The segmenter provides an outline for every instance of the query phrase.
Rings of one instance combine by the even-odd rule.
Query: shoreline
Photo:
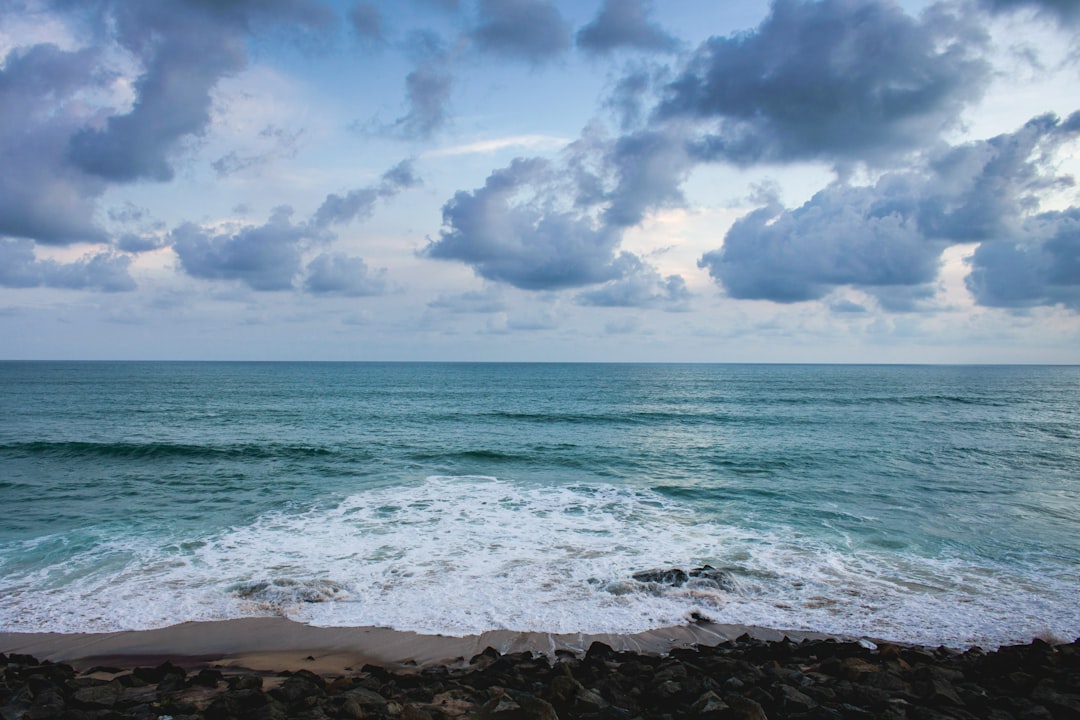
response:
[[[837,720],[841,718],[884,718],[888,720],[1024,720],[1080,717],[1080,641],[1055,645],[1039,640],[985,652],[836,639],[794,638],[775,630],[725,639],[725,634],[747,629],[731,626],[671,628],[630,636],[553,636],[541,633],[496,632],[462,638],[417,635],[378,628],[310,628],[279,618],[261,618],[92,636],[0,633],[0,718],[97,718],[101,720],[430,720],[680,720]],[[59,657],[82,657],[70,664],[27,652],[35,648]],[[471,657],[434,657],[489,645]],[[386,667],[379,657],[405,659],[396,667]],[[177,651],[227,650],[200,657]],[[300,639],[310,650],[282,649]]]
[[[503,655],[525,653],[544,655],[553,660],[564,653],[582,657],[593,643],[599,642],[617,651],[662,657],[677,649],[717,645],[744,636],[765,642],[823,640],[832,637],[825,634],[703,622],[660,628],[633,634],[560,634],[526,631],[496,630],[461,637],[434,635],[376,627],[315,627],[280,617],[261,617],[202,622],[191,622],[157,629],[91,633],[30,633],[0,632],[0,653],[33,655],[43,661],[62,662],[80,669],[102,664],[126,667],[157,664],[166,660],[181,666],[198,667],[211,664],[263,672],[306,669],[317,674],[347,674],[368,664],[399,670],[463,666],[489,648]]]

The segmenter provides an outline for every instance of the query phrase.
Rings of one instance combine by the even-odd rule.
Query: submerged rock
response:
[[[654,569],[633,573],[632,578],[640,583],[647,583],[677,587],[681,587],[689,583],[699,586],[712,587],[727,592],[735,592],[737,588],[735,577],[731,572],[715,568],[709,565],[705,565],[686,571],[679,568],[661,569]]]

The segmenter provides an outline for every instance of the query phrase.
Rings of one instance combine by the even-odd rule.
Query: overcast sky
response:
[[[0,0],[0,358],[909,362],[1080,362],[1080,34],[1080,0],[973,0],[969,2],[632,0]]]

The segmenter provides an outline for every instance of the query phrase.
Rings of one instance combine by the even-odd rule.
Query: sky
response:
[[[1077,363],[1080,356],[1080,0],[777,0],[771,3],[680,0],[0,0],[0,359],[151,359],[760,362]]]

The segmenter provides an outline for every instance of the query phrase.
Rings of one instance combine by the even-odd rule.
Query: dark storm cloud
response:
[[[576,36],[577,45],[588,52],[599,53],[610,52],[619,48],[633,48],[643,50],[666,51],[674,50],[678,46],[678,41],[649,19],[650,3],[646,0],[605,0],[597,17],[578,32]]]
[[[117,292],[134,290],[136,286],[128,271],[130,257],[108,253],[88,255],[77,261],[69,263],[60,263],[50,260],[39,260],[35,258],[32,241],[24,239],[0,239],[0,286],[17,288],[44,287],[68,289],[82,289]]]
[[[890,310],[910,309],[927,297],[927,285],[936,279],[942,251],[952,244],[982,242],[985,249],[973,266],[989,268],[970,283],[978,300],[1008,297],[995,266],[1009,252],[988,247],[1004,240],[1026,239],[1024,247],[1040,247],[1044,257],[1063,257],[1062,240],[1048,246],[1032,238],[1032,220],[1025,219],[1037,206],[1037,194],[1048,187],[1072,184],[1072,178],[1054,175],[1052,164],[1056,148],[1080,132],[1080,115],[1063,122],[1054,116],[1037,117],[1016,132],[936,152],[916,169],[885,174],[872,186],[854,187],[839,181],[816,194],[799,209],[785,209],[775,199],[736,222],[725,237],[723,248],[704,255],[699,262],[731,297],[789,302],[819,299],[845,284],[875,293],[883,307]],[[1032,300],[1031,290],[1020,294]]]
[[[344,224],[357,220],[367,219],[371,215],[378,200],[390,198],[402,191],[420,184],[421,180],[415,173],[411,160],[404,160],[385,172],[378,184],[353,190],[344,195],[332,194],[328,195],[311,220],[314,227],[323,228],[333,224]]]
[[[478,22],[470,36],[481,51],[510,58],[521,59],[536,63],[553,58],[568,49],[570,45],[570,27],[550,0],[478,0]]]
[[[969,262],[972,269],[965,283],[979,304],[988,306],[1014,308],[1061,304],[1075,311],[1080,311],[1080,208],[1071,208],[1064,212],[1044,213],[1029,220],[1016,240],[981,243]]]
[[[483,187],[470,192],[460,191],[443,206],[443,227],[437,239],[430,241],[422,253],[429,258],[459,261],[469,265],[482,277],[529,290],[543,290],[585,286],[614,279],[622,274],[615,252],[621,238],[617,231],[597,224],[591,218],[572,211],[559,210],[553,204],[559,195],[559,178],[547,160],[518,158],[506,167],[492,172]]]
[[[372,272],[361,258],[348,256],[338,253],[325,253],[318,256],[307,265],[307,276],[304,282],[304,289],[313,294],[353,297],[381,295],[387,291],[388,285],[385,268]]]
[[[990,65],[978,56],[987,40],[977,18],[953,14],[941,5],[932,6],[920,19],[909,16],[897,5],[876,0],[776,0],[767,18],[753,32],[712,38],[703,43],[678,77],[667,86],[665,97],[656,110],[656,121],[688,119],[699,123],[706,133],[691,145],[693,153],[702,160],[743,164],[813,159],[844,161],[873,159],[924,146],[957,122],[959,110],[981,95],[990,75]]]
[[[217,232],[189,223],[182,225],[171,232],[170,240],[183,270],[192,277],[214,280],[238,280],[259,291],[287,290],[293,288],[293,280],[300,270],[302,250],[310,237],[304,227],[291,224],[291,209],[284,207],[275,210],[268,222],[262,226],[246,227],[234,232]]]
[[[65,52],[53,45],[42,44],[10,51],[0,65],[0,229],[0,236],[31,238],[46,244],[64,244],[82,241],[99,241],[105,238],[94,222],[94,205],[106,186],[100,179],[88,176],[67,162],[66,147],[68,140],[84,120],[79,113],[75,95],[84,89],[100,87],[106,80],[93,71],[99,55],[93,50]]]

